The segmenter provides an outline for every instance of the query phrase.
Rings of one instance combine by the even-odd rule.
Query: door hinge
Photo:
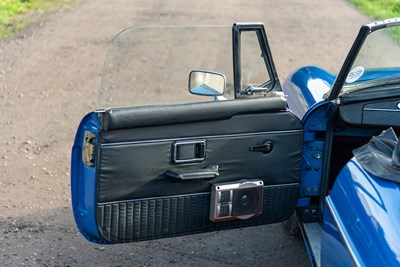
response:
[[[85,131],[83,143],[82,156],[82,160],[84,164],[90,167],[94,167],[94,163],[95,149],[94,149],[96,141],[96,135],[89,131]]]

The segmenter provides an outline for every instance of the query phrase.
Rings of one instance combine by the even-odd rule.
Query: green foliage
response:
[[[348,0],[357,7],[364,13],[370,17],[374,19],[385,19],[399,17],[400,15],[400,0]]]
[[[365,14],[373,19],[381,20],[400,17],[400,0],[348,0],[353,4]],[[399,27],[395,27],[390,30],[392,34],[395,39],[400,40],[400,31]]]
[[[68,3],[74,0],[0,0],[0,39],[5,37],[25,27],[31,21],[44,12],[48,11],[57,6],[64,3]]]

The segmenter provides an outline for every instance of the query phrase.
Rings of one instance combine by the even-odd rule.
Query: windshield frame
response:
[[[382,20],[369,23],[365,24],[361,27],[359,32],[354,42],[334,83],[330,91],[327,92],[324,98],[329,101],[334,100],[341,96],[342,90],[349,73],[360,51],[360,50],[369,34],[381,29],[386,28],[397,26],[400,26],[400,18],[394,18],[392,19]],[[347,92],[346,94],[351,94],[351,92]],[[371,86],[374,86],[371,82]]]

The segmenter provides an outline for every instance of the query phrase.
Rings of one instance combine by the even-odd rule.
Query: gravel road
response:
[[[302,239],[289,236],[280,224],[132,244],[109,246],[101,246],[89,243],[77,232],[70,207],[70,152],[76,128],[81,118],[95,107],[107,41],[115,34],[125,27],[136,25],[163,25],[230,24],[236,21],[261,21],[265,24],[278,72],[282,80],[293,70],[303,65],[318,65],[335,72],[339,69],[360,25],[369,20],[343,0],[281,0],[228,1],[156,0],[87,0],[43,16],[41,20],[22,32],[0,42],[0,125],[1,129],[0,158],[0,266],[266,266],[309,266],[308,259]]]

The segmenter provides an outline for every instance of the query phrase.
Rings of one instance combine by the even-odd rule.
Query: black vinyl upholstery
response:
[[[99,229],[104,233],[121,230],[114,222],[123,219],[125,227],[130,229],[132,235],[124,236],[120,239],[114,235],[107,234],[109,242],[124,242],[221,229],[213,223],[208,223],[208,213],[200,218],[201,228],[180,229],[153,236],[137,236],[134,228],[141,216],[157,216],[146,212],[134,212],[134,207],[155,203],[161,198],[163,201],[160,205],[181,197],[191,199],[199,194],[209,196],[211,184],[246,179],[261,179],[266,187],[279,186],[279,193],[265,196],[275,200],[264,203],[264,209],[270,210],[272,205],[280,211],[263,215],[263,219],[248,222],[240,220],[234,223],[227,223],[226,228],[277,221],[289,217],[294,208],[301,173],[303,130],[299,119],[285,109],[285,101],[281,98],[267,98],[261,99],[237,100],[162,107],[150,107],[114,110],[99,119],[103,129],[100,133],[97,154],[97,179],[98,219]],[[173,146],[176,141],[196,141],[205,140],[205,160],[198,162],[177,164],[173,162]],[[176,170],[182,172],[200,169],[218,165],[219,176],[211,179],[199,179],[180,181],[169,177],[165,172]],[[274,146],[270,153],[266,153],[251,151],[251,147],[265,143],[270,140]],[[196,201],[185,203],[185,212],[196,214]],[[132,210],[123,212],[129,206]],[[164,224],[172,223],[164,220]],[[148,226],[140,224],[142,228]],[[208,210],[209,206],[202,209]]]
[[[97,208],[97,217],[99,230],[105,239],[113,243],[120,243],[140,241],[146,240],[205,232],[242,227],[252,226],[283,221],[289,217],[293,212],[298,195],[299,187],[298,183],[289,185],[275,186],[268,186],[264,187],[264,197],[262,214],[251,218],[247,220],[239,220],[225,221],[216,223],[209,220],[210,200],[210,193],[191,194],[157,198],[143,199],[115,203],[99,204]]]
[[[152,126],[157,125],[165,125],[192,122],[227,119],[237,114],[254,113],[267,110],[274,111],[284,110],[286,107],[286,100],[282,97],[272,97],[270,98],[262,98],[247,100],[232,100],[186,104],[163,106],[149,106],[130,108],[122,108],[113,110],[105,120],[104,127],[107,130],[114,130],[127,128]]]

